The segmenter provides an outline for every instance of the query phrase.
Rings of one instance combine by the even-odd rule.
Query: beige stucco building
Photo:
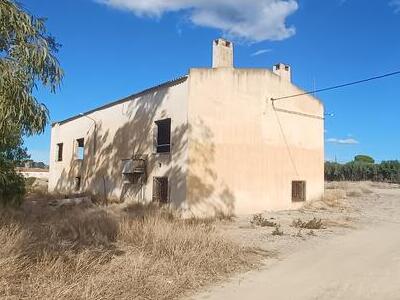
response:
[[[324,178],[324,110],[322,102],[309,95],[276,101],[272,99],[304,92],[291,83],[291,68],[283,64],[274,65],[273,70],[233,68],[233,43],[222,39],[213,41],[213,68],[190,68],[188,75],[165,83],[52,125],[50,159],[49,191],[63,193],[88,193],[109,199],[146,202],[155,201],[165,203],[188,214],[205,215],[224,213],[255,213],[264,210],[288,209],[298,207],[302,202],[321,198],[323,194]]]

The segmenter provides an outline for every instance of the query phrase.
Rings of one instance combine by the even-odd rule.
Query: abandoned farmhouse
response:
[[[160,202],[192,215],[208,215],[222,213],[253,213],[262,211],[296,208],[304,202],[322,197],[324,186],[324,105],[310,94],[278,101],[273,99],[304,92],[291,82],[291,67],[284,64],[277,64],[271,69],[258,69],[234,68],[233,43],[219,38],[213,42],[213,53],[212,68],[193,68],[184,76],[65,120],[52,124],[50,158],[49,191],[67,194],[76,193],[86,193],[119,201]]]

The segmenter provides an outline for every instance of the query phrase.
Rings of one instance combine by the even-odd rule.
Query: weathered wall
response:
[[[52,128],[51,137],[49,191],[53,192],[68,193],[72,192],[75,177],[79,174],[82,179],[82,191],[90,192],[103,197],[119,199],[140,198],[150,202],[152,195],[153,176],[169,176],[169,192],[173,205],[177,207],[181,207],[186,195],[187,126],[187,96],[188,90],[187,81],[183,79],[177,83],[153,89],[146,93],[134,96],[126,101],[89,113],[87,116],[96,120],[96,127],[93,121],[86,117],[82,116],[60,124],[55,124]],[[146,185],[141,189],[128,184],[123,184],[122,171],[122,160],[131,158],[138,154],[148,154],[148,179]],[[154,127],[154,121],[171,117],[171,154],[155,154],[153,150],[153,140],[152,131]],[[74,141],[79,138],[85,138],[85,155],[83,161],[76,160],[74,153]],[[56,143],[64,143],[63,156],[63,162],[56,162]]]
[[[20,174],[26,178],[31,178],[29,177],[36,178],[47,180],[49,179],[49,172],[47,171],[16,171]]]
[[[317,199],[323,196],[323,164],[324,160],[323,125],[323,105],[311,96],[304,96],[275,102],[275,108],[320,116],[316,118],[279,111],[273,108],[271,98],[293,94],[301,92],[298,88],[268,70],[218,68],[214,69],[191,69],[189,76],[189,130],[188,205],[195,214],[224,212],[251,213],[272,209],[288,209],[300,205],[291,203],[291,180],[307,180],[307,200]]]

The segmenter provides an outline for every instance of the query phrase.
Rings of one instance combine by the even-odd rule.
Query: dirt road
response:
[[[358,229],[334,235],[327,239],[320,240],[315,243],[305,243],[298,249],[286,257],[272,259],[260,270],[251,272],[237,277],[222,286],[211,288],[206,292],[191,298],[195,299],[316,299],[400,299],[400,193],[398,189],[374,190],[375,197],[370,197],[368,201],[358,200],[358,210],[361,216]]]

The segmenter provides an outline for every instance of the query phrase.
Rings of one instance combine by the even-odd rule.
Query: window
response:
[[[156,153],[169,153],[171,149],[170,141],[171,139],[171,119],[163,119],[165,120],[160,120],[155,122],[156,124],[156,129],[154,133],[155,137],[155,143]]]
[[[168,191],[168,178],[166,177],[154,177],[153,180],[153,201],[161,204],[165,204],[169,202]]]
[[[57,146],[57,152],[56,161],[57,161],[61,162],[63,159],[63,143],[58,143]]]
[[[74,189],[75,191],[79,191],[81,187],[81,177],[75,177],[74,182]]]
[[[83,160],[84,156],[84,138],[81,138],[76,140],[76,158],[80,160]]]
[[[293,181],[292,184],[292,202],[302,202],[306,201],[306,182],[304,181]]]

